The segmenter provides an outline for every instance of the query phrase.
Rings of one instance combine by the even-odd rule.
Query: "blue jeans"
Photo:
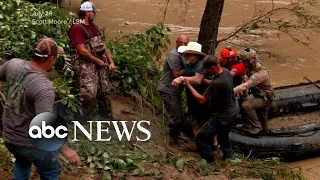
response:
[[[14,156],[16,160],[15,159],[14,167],[13,180],[28,180],[29,178],[30,173],[32,165],[32,163],[36,166],[38,174],[40,175],[41,180],[57,180],[59,174],[61,170],[61,167],[58,156],[58,151],[51,152],[47,152],[41,151],[35,148],[27,148],[16,146],[12,144],[5,142],[5,144],[8,149]]]
[[[201,128],[196,136],[196,144],[202,158],[206,160],[208,163],[213,162],[215,161],[212,144],[213,144],[213,136],[217,135],[217,140],[220,146],[220,148],[223,154],[223,159],[232,158],[233,156],[232,144],[229,138],[230,126],[229,124],[223,124],[217,119],[213,118],[215,117],[211,117]],[[233,118],[230,118],[229,122],[231,122]]]

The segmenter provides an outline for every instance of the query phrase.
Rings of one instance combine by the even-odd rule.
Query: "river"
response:
[[[260,56],[261,61],[269,71],[272,79],[272,83],[274,87],[293,84],[303,82],[303,77],[307,75],[310,80],[318,80],[320,75],[319,71],[316,70],[320,68],[320,51],[317,51],[320,46],[319,36],[313,35],[310,48],[305,48],[292,41],[289,37],[282,35],[278,38],[275,32],[270,31],[271,37],[266,39],[259,39],[259,44],[266,50],[283,57],[279,59],[271,58],[265,55]],[[153,24],[157,23],[163,19],[163,11],[166,0],[91,0],[101,11],[97,13],[95,23],[101,27],[105,26],[108,33],[108,37],[114,37],[117,35],[116,30],[122,30],[127,34],[142,30]],[[189,9],[186,14],[182,14],[182,9],[179,4],[179,0],[171,0],[167,10],[165,22],[173,31],[170,34],[171,44],[170,48],[174,48],[176,36],[182,33],[187,34],[191,37],[191,41],[196,41],[203,12],[206,4],[206,0],[192,0],[189,4]],[[226,0],[225,3],[219,29],[219,38],[223,37],[229,33],[253,15],[255,7],[266,8],[271,7],[271,0],[261,0],[257,1],[249,0]],[[293,167],[297,167],[300,165],[307,175],[308,179],[315,179],[320,176],[320,157],[288,164]],[[71,0],[66,3],[71,5],[69,8],[74,10],[79,8],[81,0]],[[275,7],[287,5],[291,2],[288,0],[274,1]],[[122,28],[118,27],[117,24],[125,21],[129,21],[129,26]],[[217,49],[218,52],[228,44],[220,44]],[[284,18],[289,18],[291,16],[283,15]]]

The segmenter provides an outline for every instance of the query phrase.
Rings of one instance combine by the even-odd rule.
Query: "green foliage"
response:
[[[80,107],[80,102],[78,98],[78,92],[79,94],[78,88],[75,88],[76,85],[73,83],[75,83],[72,79],[68,79],[68,80],[61,77],[54,79],[53,82],[55,89],[55,93],[57,97],[58,101],[57,99],[56,103],[60,103],[66,107],[74,113],[78,112],[81,114],[83,114],[83,110],[81,106]],[[71,116],[68,118],[72,118],[72,114],[68,114]]]
[[[10,172],[12,175],[13,167],[13,163],[15,162],[15,158],[14,157],[7,149],[2,138],[0,138],[0,154],[1,152],[0,161],[0,172],[2,176],[1,178],[4,179],[8,179],[11,177],[5,177],[8,175],[5,173]]]
[[[119,152],[111,150],[106,150],[107,147],[100,144],[95,145],[90,142],[81,142],[83,143],[71,144],[78,152],[81,157],[82,161],[91,169],[97,172],[103,173],[103,179],[112,179],[112,177],[122,177],[127,174],[131,174],[133,176],[156,176],[156,177],[161,175],[160,169],[146,169],[140,165],[143,164],[147,164],[156,161],[160,161],[159,157],[150,155],[150,154],[143,152],[135,153]]]
[[[162,103],[157,89],[159,80],[162,72],[159,69],[161,62],[161,56],[163,52],[167,48],[170,41],[167,32],[171,30],[162,24],[158,24],[151,27],[144,32],[132,34],[121,38],[115,42],[108,42],[107,45],[112,53],[114,62],[118,68],[116,73],[111,73],[110,76],[116,89],[123,94],[129,95],[131,90],[133,89],[145,98],[144,101],[146,100],[160,109],[162,108]]]
[[[67,35],[66,37],[66,32],[69,28],[74,17],[73,14],[66,18],[65,19],[64,14],[56,5],[48,3],[42,4],[35,4],[25,1],[20,0],[18,1],[10,0],[6,0],[6,2],[0,2],[0,27],[1,33],[0,38],[2,42],[0,45],[0,52],[10,53],[11,52],[13,57],[18,57],[24,59],[29,59],[34,45],[37,40],[45,36],[50,37],[57,41],[58,44],[68,50],[68,45],[69,39]],[[1,57],[5,58],[3,59],[8,59],[8,53]],[[62,23],[55,24],[54,21],[58,21]]]
[[[244,177],[260,178],[268,180],[281,179],[303,180],[304,178],[300,171],[294,171],[286,166],[281,162],[279,158],[275,157],[264,159],[249,159],[241,155],[241,156],[233,159],[227,160],[219,165],[217,167],[216,171],[227,171],[229,178]]]
[[[47,3],[43,4],[36,4],[23,0],[16,1],[12,0],[7,0],[6,3],[0,1],[0,28],[1,32],[0,39],[0,57],[6,60],[14,57],[18,57],[22,59],[30,60],[30,56],[34,45],[38,39],[45,37],[53,38],[58,44],[64,48],[66,53],[58,57],[54,69],[60,74],[60,78],[54,82],[60,102],[70,108],[72,112],[80,112],[81,108],[76,94],[78,94],[76,83],[73,79],[74,73],[71,66],[69,51],[69,38],[66,32],[69,30],[73,20],[75,18],[75,14],[69,12],[68,16],[54,4]],[[110,80],[116,89],[116,93],[121,93],[127,95],[133,95],[132,90],[138,93],[134,94],[140,101],[148,102],[149,105],[152,104],[157,108],[162,109],[162,102],[157,89],[158,84],[161,74],[160,68],[162,54],[170,42],[167,32],[171,30],[162,24],[157,24],[142,32],[137,33],[120,37],[115,42],[111,41],[106,41],[106,45],[110,49],[114,61],[117,67],[117,72],[110,74]],[[123,26],[130,25],[127,21],[121,24]],[[69,98],[73,94],[76,98]]]

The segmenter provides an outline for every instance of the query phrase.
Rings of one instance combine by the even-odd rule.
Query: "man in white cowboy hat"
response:
[[[184,75],[175,79],[181,82],[177,83],[174,80],[171,84],[177,88],[184,79],[193,79],[190,77],[197,76],[201,76],[203,80],[203,78],[207,73],[203,70],[199,69],[202,63],[202,61],[206,54],[201,52],[202,45],[196,42],[189,42],[187,46],[183,46],[179,47],[178,51],[184,55],[186,63],[186,67]],[[210,118],[209,103],[200,104],[192,95],[189,89],[186,89],[187,99],[188,110],[187,119],[186,123],[192,126],[193,133],[194,137],[198,131],[203,124]],[[197,83],[191,82],[193,86],[199,93],[203,93],[207,86],[205,83]]]
[[[99,11],[92,2],[85,2],[80,5],[79,18],[83,20],[86,23],[74,23],[68,32],[70,40],[70,51],[71,63],[77,79],[80,91],[79,96],[81,104],[85,111],[88,119],[97,99],[98,100],[99,114],[103,119],[113,119],[110,96],[108,90],[109,88],[108,75],[110,71],[115,71],[115,66],[111,54],[102,39],[102,34],[97,25],[93,23],[97,11]],[[85,117],[78,117],[83,119]]]

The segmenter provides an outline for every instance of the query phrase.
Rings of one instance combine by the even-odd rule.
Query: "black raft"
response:
[[[242,131],[233,128],[229,135],[232,142],[235,150],[246,154],[252,156],[259,158],[272,157],[279,157],[283,158],[287,160],[294,160],[303,156],[315,154],[320,152],[320,122],[311,123],[282,129],[273,129],[266,132],[255,135]]]
[[[316,122],[317,123],[312,123],[281,129],[274,129],[255,135],[233,128],[230,133],[230,138],[236,151],[239,151],[251,156],[260,157],[281,157],[288,160],[292,160],[307,155],[312,155],[315,153],[320,153],[320,123]],[[272,118],[291,113],[304,111],[305,112],[319,110],[320,100],[320,82],[319,80],[315,82],[303,83],[275,88],[275,98],[274,102],[269,109],[268,114],[269,120],[272,121]],[[242,118],[235,120],[235,124],[240,123]]]

